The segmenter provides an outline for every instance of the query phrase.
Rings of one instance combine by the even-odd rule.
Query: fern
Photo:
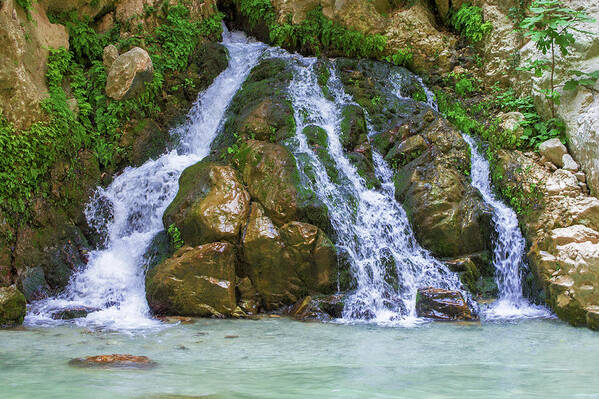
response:
[[[450,20],[454,28],[473,43],[480,42],[492,29],[492,24],[489,22],[484,22],[482,10],[480,7],[469,5],[471,4],[464,4],[451,18]]]

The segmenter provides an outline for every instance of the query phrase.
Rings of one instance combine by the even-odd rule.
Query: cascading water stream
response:
[[[344,91],[333,67],[330,71],[329,89],[334,101],[327,99],[318,84],[314,69],[315,59],[295,57],[295,73],[290,89],[297,127],[298,145],[294,152],[302,170],[303,155],[307,154],[314,177],[312,186],[318,197],[328,207],[330,219],[337,236],[336,245],[347,256],[356,285],[355,289],[345,301],[343,319],[347,321],[369,321],[382,324],[413,324],[417,319],[415,313],[415,301],[417,288],[427,286],[458,290],[461,285],[456,275],[449,271],[445,265],[435,259],[417,243],[405,212],[395,199],[392,172],[379,154],[374,154],[377,177],[383,182],[380,190],[369,189],[345,154],[340,141],[340,133],[342,106],[354,102]],[[329,153],[341,175],[335,183],[329,176],[322,162],[309,146],[302,129],[311,124],[318,125],[327,132]]]
[[[130,329],[151,327],[159,324],[150,318],[145,295],[144,272],[144,256],[154,236],[162,230],[162,214],[177,193],[179,176],[185,168],[194,164],[209,154],[210,146],[220,129],[225,112],[230,102],[266,48],[265,44],[249,41],[242,33],[230,33],[224,29],[223,42],[229,53],[229,65],[201,95],[189,114],[187,122],[173,132],[181,137],[181,143],[178,149],[169,152],[136,168],[126,168],[106,189],[100,188],[88,206],[86,213],[90,226],[99,227],[107,233],[104,247],[90,252],[87,267],[74,275],[64,293],[57,297],[33,303],[25,321],[30,325],[46,325],[59,322],[52,319],[52,313],[65,308],[81,306],[100,310],[90,313],[86,318],[76,319],[77,324],[114,329]],[[106,220],[102,216],[107,203],[111,209],[111,216]]]
[[[527,266],[525,260],[525,240],[519,228],[517,216],[514,211],[496,197],[491,187],[489,163],[479,149],[477,144],[473,138],[463,133],[464,139],[471,148],[471,173],[472,185],[479,190],[485,202],[490,205],[493,210],[493,221],[497,235],[493,256],[493,262],[496,273],[496,279],[499,291],[499,299],[485,311],[485,318],[490,319],[497,319],[531,317],[547,317],[551,315],[546,308],[531,304],[522,294],[522,272]]]

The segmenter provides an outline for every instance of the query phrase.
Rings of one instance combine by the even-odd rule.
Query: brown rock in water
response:
[[[491,246],[491,226],[492,210],[482,199],[478,191],[472,187],[469,176],[470,168],[469,148],[459,132],[446,121],[439,117],[430,124],[424,121],[425,113],[413,117],[414,125],[419,124],[420,135],[407,138],[397,144],[386,156],[395,158],[398,169],[395,179],[396,197],[405,208],[418,240],[422,245],[439,257],[457,257],[489,250]],[[404,152],[405,148],[414,148],[413,152]],[[415,142],[407,145],[408,140]]]
[[[429,287],[418,289],[416,304],[416,310],[418,317],[428,318],[443,321],[464,321],[477,320],[477,317],[473,316],[461,293],[459,292]]]
[[[173,223],[181,232],[182,238],[187,245],[196,245],[225,240],[237,241],[242,225],[246,222],[249,210],[250,196],[238,179],[237,174],[233,168],[206,162],[200,162],[184,170],[179,180],[179,190],[176,197],[164,213],[163,220],[166,229]]]
[[[100,355],[81,358],[76,358],[69,361],[69,365],[78,367],[101,368],[124,368],[145,369],[155,367],[157,364],[146,356],[138,356],[127,354],[112,354],[110,355]]]
[[[194,247],[184,247],[177,251],[171,258],[167,259],[150,271],[146,277],[146,294],[150,308],[157,314],[204,317],[209,316],[219,317],[230,316],[236,308],[235,283],[235,268],[236,258],[234,245],[227,243],[217,242]]]
[[[307,292],[317,292],[324,293],[329,292],[333,289],[336,276],[336,255],[333,245],[323,232],[315,226],[306,223],[296,222],[287,223],[279,229],[265,213],[262,207],[258,203],[253,203],[248,224],[246,228],[243,240],[243,252],[248,275],[257,291],[262,297],[264,306],[268,311],[297,302],[299,296]]]
[[[112,64],[109,71],[106,84],[106,92],[108,96],[116,100],[132,98],[144,89],[145,83],[151,81],[153,77],[153,67],[151,59],[148,52],[138,47],[134,48],[116,58]]]

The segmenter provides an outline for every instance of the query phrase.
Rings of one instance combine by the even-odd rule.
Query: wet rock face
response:
[[[181,176],[179,182],[179,190],[176,197],[166,210],[163,219],[166,230],[172,223],[181,231],[182,239],[189,245],[196,245],[223,240],[237,241],[242,225],[246,221],[249,210],[250,196],[238,179],[236,171],[231,166],[224,166],[206,162],[200,162],[195,165],[186,169]]]
[[[531,186],[540,193],[534,200],[536,205],[520,216],[526,238],[531,245],[528,255],[530,266],[538,284],[544,290],[540,295],[560,318],[574,325],[598,329],[597,313],[599,303],[599,200],[586,194],[586,189],[572,172],[563,169],[553,170],[543,164],[541,158],[536,154],[531,153],[523,154],[518,151],[501,151],[498,156],[497,167],[503,179],[497,182],[501,188],[531,196]]]
[[[469,149],[459,132],[425,106],[415,105],[413,113],[407,117],[394,128],[374,138],[373,142],[385,158],[397,172],[395,177],[396,197],[403,205],[413,226],[416,236],[420,243],[439,257],[452,258],[485,251],[491,249],[492,210],[485,204],[477,190],[472,187],[469,179],[470,165]]]
[[[246,271],[257,291],[262,297],[264,307],[269,310],[276,309],[296,302],[301,295],[310,292],[329,292],[333,290],[336,277],[336,255],[333,245],[323,232],[315,226],[306,223],[292,222],[277,228],[259,204],[253,203],[249,221],[244,234],[243,242],[243,250]]]
[[[235,278],[236,252],[234,246],[228,243],[216,242],[195,247],[184,247],[177,251],[171,258],[167,259],[149,272],[146,277],[146,294],[150,308],[157,314],[206,317],[207,316],[219,317],[230,316],[236,308]]]
[[[22,324],[26,311],[26,302],[25,297],[14,285],[9,287],[0,287],[0,327],[8,327]]]
[[[441,321],[471,321],[479,319],[473,315],[460,292],[440,289],[428,287],[419,289],[417,294],[416,305],[416,310],[418,317],[428,318]]]
[[[69,365],[76,367],[91,368],[121,368],[144,369],[152,368],[156,366],[156,363],[146,356],[138,356],[127,354],[113,354],[109,355],[100,355],[81,358],[76,358],[69,361]]]
[[[153,77],[153,67],[151,59],[147,51],[138,47],[134,48],[119,56],[112,63],[108,75],[106,85],[106,92],[108,96],[116,100],[132,98],[143,90],[145,83],[151,81]]]

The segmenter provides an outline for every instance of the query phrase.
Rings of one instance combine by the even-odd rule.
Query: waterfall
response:
[[[499,299],[486,310],[485,315],[487,319],[496,319],[530,317],[545,317],[550,314],[545,308],[531,304],[522,294],[522,274],[527,268],[525,260],[525,240],[520,230],[516,213],[509,207],[497,198],[493,192],[490,179],[490,171],[489,164],[473,138],[463,133],[464,139],[471,148],[471,174],[472,184],[481,194],[485,202],[490,205],[493,210],[493,221],[497,235],[494,245],[493,260],[499,292]]]
[[[333,100],[327,98],[318,84],[314,58],[302,58],[295,56],[294,77],[289,89],[295,113],[298,143],[294,151],[301,170],[307,166],[314,174],[312,188],[328,208],[330,219],[337,236],[336,247],[347,256],[356,287],[345,301],[343,317],[347,321],[367,321],[383,324],[411,324],[417,321],[415,309],[417,287],[430,286],[449,289],[460,289],[459,279],[417,243],[406,214],[402,207],[395,199],[392,172],[379,154],[374,154],[375,167],[377,176],[382,183],[382,188],[378,190],[368,188],[344,152],[340,140],[342,106],[354,102],[343,90],[335,68],[330,68],[329,90]],[[330,178],[322,162],[309,146],[302,129],[309,125],[318,125],[327,132],[329,152],[341,176],[336,183]]]
[[[242,33],[228,33],[225,28],[222,43],[229,51],[229,65],[200,96],[188,116],[188,121],[173,132],[181,137],[180,146],[155,160],[150,160],[138,168],[127,168],[106,188],[99,188],[87,208],[86,214],[90,226],[102,228],[107,234],[104,246],[90,253],[87,266],[75,274],[63,294],[32,304],[26,319],[28,325],[45,325],[59,322],[52,319],[52,312],[77,305],[101,310],[90,313],[86,318],[77,319],[76,324],[118,329],[153,327],[159,323],[151,319],[145,295],[144,270],[144,255],[156,234],[163,230],[162,216],[167,206],[174,198],[178,189],[178,179],[183,170],[197,162],[209,154],[210,146],[220,129],[225,112],[230,102],[266,48],[265,44],[249,41]],[[106,219],[102,217],[106,203],[111,208],[111,216]]]

